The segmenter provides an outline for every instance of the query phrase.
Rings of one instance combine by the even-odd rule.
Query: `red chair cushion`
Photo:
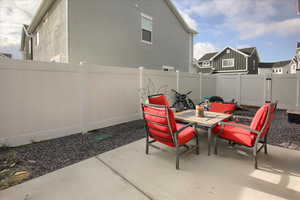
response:
[[[252,129],[259,131],[261,131],[266,120],[267,115],[269,107],[270,107],[270,104],[266,104],[260,108],[256,113],[253,119],[252,120],[250,127]]]
[[[165,95],[161,95],[159,96],[149,97],[148,99],[150,104],[160,105],[164,105],[170,107],[169,101],[168,100],[166,96]]]
[[[189,127],[185,129],[178,134],[178,144],[180,145],[185,144],[191,140],[196,137],[196,133],[194,129],[195,128]],[[171,147],[174,147],[175,145],[172,141],[172,136],[167,134],[164,134],[153,129],[154,130],[149,131],[153,134],[149,136],[151,137],[158,141]],[[176,124],[177,130],[178,130],[186,125],[178,123]]]
[[[225,113],[225,112],[226,111],[230,111],[228,112],[227,112],[226,113],[231,114],[236,110],[236,104],[225,104],[217,102],[213,102],[212,104],[211,102],[210,111],[213,112]]]
[[[243,145],[251,147],[255,144],[256,136],[256,134],[241,128],[233,126],[227,125],[224,126],[224,131],[219,136],[225,139],[227,139]],[[213,131],[216,133],[220,132],[221,128],[221,126],[216,126]],[[249,126],[242,124],[237,123],[232,121],[229,121],[229,123],[238,124],[242,126],[249,127]]]

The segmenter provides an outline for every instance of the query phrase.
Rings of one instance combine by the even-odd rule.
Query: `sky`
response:
[[[199,58],[206,53],[221,50],[226,46],[230,46],[235,48],[256,47],[259,53],[262,62],[267,62],[285,60],[289,60],[295,55],[296,43],[300,41],[300,17],[296,11],[297,0],[173,0],[173,1],[189,25],[200,33],[194,37],[194,57]],[[21,58],[20,48],[21,32],[22,24],[29,24],[39,5],[42,0],[0,0],[0,52],[5,52],[12,53],[14,58],[18,59]]]

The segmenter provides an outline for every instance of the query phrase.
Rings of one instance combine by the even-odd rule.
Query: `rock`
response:
[[[28,160],[28,162],[33,164],[37,162],[34,160]]]

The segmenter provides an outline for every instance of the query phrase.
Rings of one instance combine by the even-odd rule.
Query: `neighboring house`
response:
[[[218,52],[214,52],[203,55],[199,60],[199,66],[197,71],[203,73],[229,73],[250,74],[258,74],[258,64],[260,61],[258,53],[255,47],[237,49],[230,47],[225,47],[222,51]]]
[[[83,62],[111,66],[119,66],[136,67],[143,66],[147,68],[162,69],[162,66],[169,66],[163,70],[172,69],[182,71],[192,71],[193,45],[193,36],[198,33],[189,27],[170,0],[149,0],[145,1],[135,0],[91,0],[87,1],[75,0],[44,0],[41,5],[29,26],[25,26],[22,36],[21,50],[24,51],[24,58],[42,61],[74,63],[78,64]]]
[[[296,56],[293,57],[292,60],[283,61],[275,62],[263,63],[259,63],[259,74],[293,74],[297,73],[297,70],[300,70],[300,44],[299,42],[297,43]]]
[[[0,59],[11,59],[12,58],[12,54],[6,53],[1,53],[0,51]]]
[[[291,60],[286,60],[288,61],[271,62],[267,63],[259,63],[259,74],[290,74],[291,72],[291,68],[290,66]]]

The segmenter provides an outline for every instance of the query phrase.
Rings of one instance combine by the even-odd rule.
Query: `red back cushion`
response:
[[[266,104],[260,108],[256,113],[253,119],[252,120],[250,127],[250,128],[258,131],[262,131],[261,130],[263,127],[267,117],[269,106],[270,105]]]
[[[225,111],[229,111],[230,112],[226,112],[227,113],[231,114],[235,111],[236,107],[236,105],[234,104],[225,104],[217,102],[212,102],[214,103],[211,103],[210,111],[214,112],[225,113],[225,112]]]
[[[149,97],[148,99],[150,104],[160,105],[164,105],[169,107],[170,105],[168,100],[166,96],[165,95],[161,95],[159,96]]]
[[[148,126],[151,133],[153,134],[157,134],[157,131],[168,134],[166,136],[166,137],[170,136],[169,134],[171,131],[168,126],[168,122],[167,118],[163,118],[168,116],[165,108],[158,108],[145,105],[144,106],[145,118],[147,121],[147,126]],[[171,128],[173,133],[177,131],[176,127],[176,123],[174,115],[174,113],[171,109],[167,108],[169,114],[168,118],[169,117]],[[151,113],[151,114],[163,116],[164,117],[153,116],[153,115],[148,114],[146,113]],[[152,129],[153,131],[150,130]]]

